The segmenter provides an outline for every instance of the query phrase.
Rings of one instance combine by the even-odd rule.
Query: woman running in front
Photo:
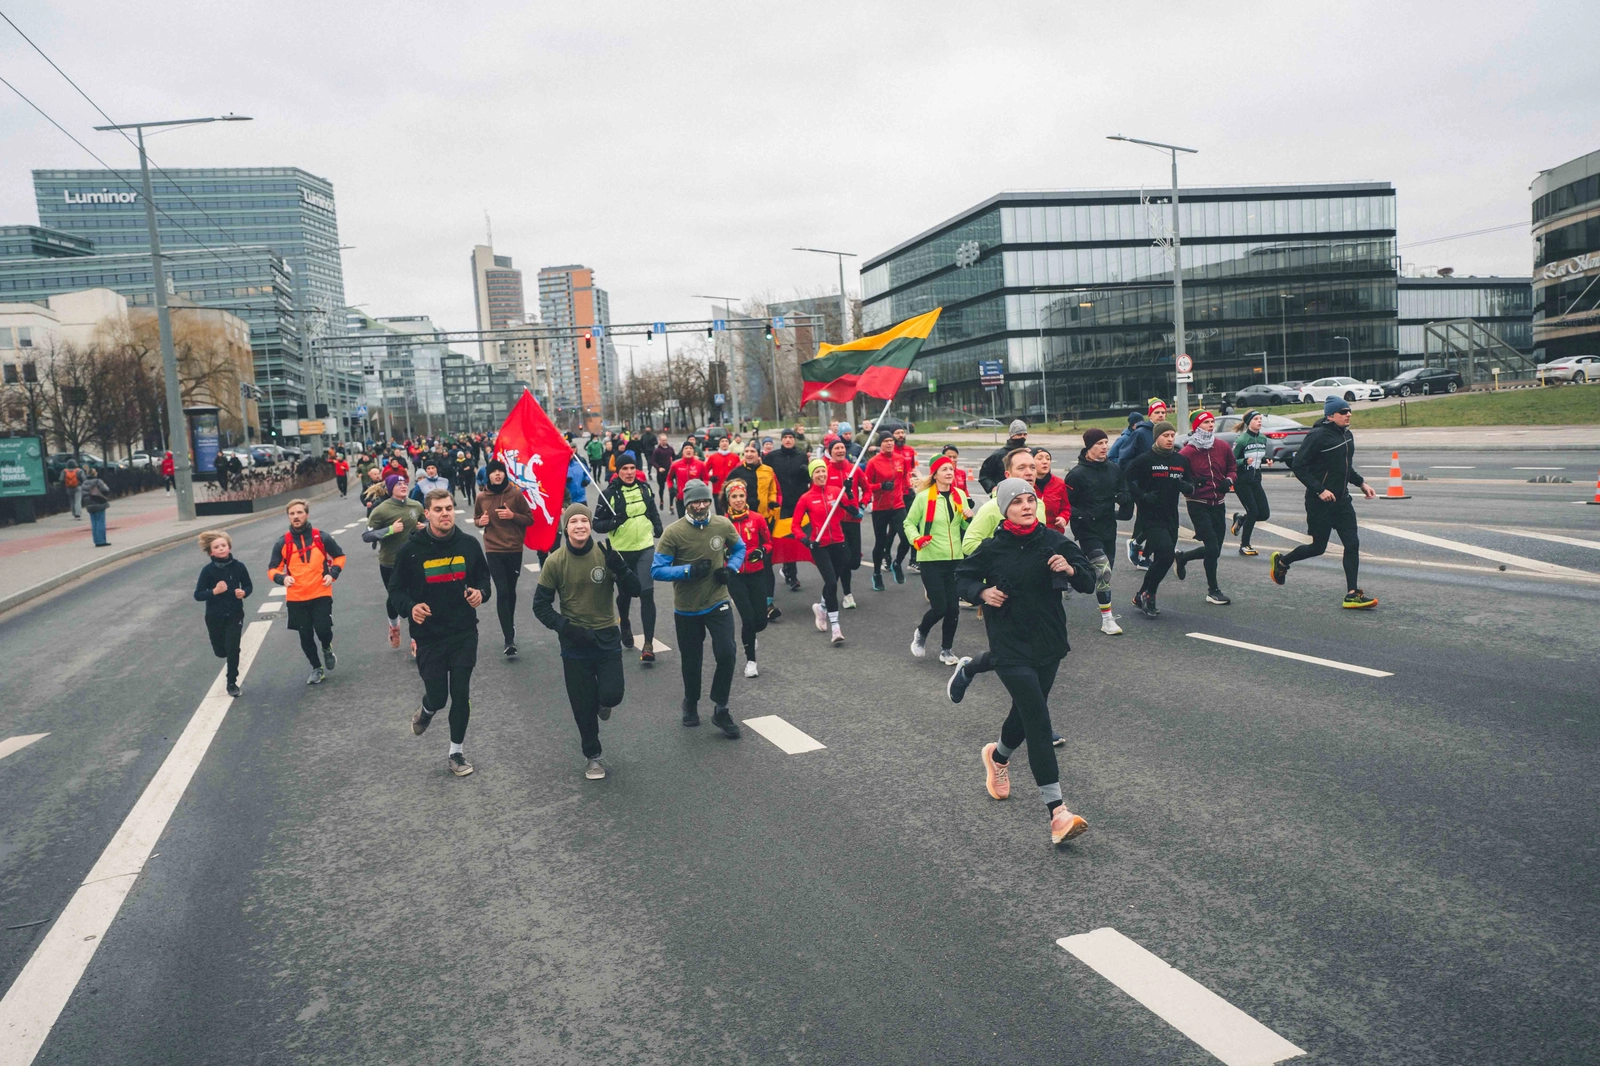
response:
[[[747,659],[743,674],[747,679],[759,676],[757,661],[757,636],[767,626],[767,601],[768,561],[772,547],[772,535],[764,517],[748,507],[748,484],[744,479],[730,478],[724,485],[725,515],[733,524],[745,546],[744,562],[739,570],[730,572],[727,588],[741,619],[741,639]]]
[[[1048,696],[1062,660],[1070,650],[1061,593],[1069,586],[1087,594],[1095,589],[1094,569],[1069,539],[1039,522],[1039,505],[1032,483],[1009,477],[996,487],[996,499],[1004,519],[995,533],[957,566],[957,588],[963,599],[981,603],[996,673],[1013,700],[997,741],[981,748],[988,793],[998,801],[1010,796],[1009,757],[1026,742],[1030,769],[1049,814],[1051,842],[1057,845],[1086,831],[1087,821],[1064,807],[1058,765],[1052,742]]]
[[[842,488],[829,483],[829,465],[824,459],[811,459],[808,466],[812,486],[797,500],[793,516],[792,528],[795,536],[809,551],[823,583],[822,602],[812,605],[818,631],[830,632],[833,645],[841,645],[844,640],[839,624],[839,582],[841,574],[847,573],[850,559],[842,527],[843,511]]]
[[[902,523],[905,537],[917,550],[921,577],[930,605],[914,632],[910,648],[912,655],[922,659],[926,654],[926,640],[936,623],[941,625],[940,663],[953,666],[959,661],[952,648],[960,613],[955,583],[955,569],[963,557],[962,540],[971,512],[971,500],[954,485],[956,469],[954,460],[942,454],[930,463],[930,477],[921,482]]]

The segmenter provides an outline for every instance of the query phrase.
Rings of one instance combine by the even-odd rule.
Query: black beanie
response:
[[[507,468],[502,460],[496,459],[492,459],[486,464],[485,471],[485,478],[495,472],[508,473]]]

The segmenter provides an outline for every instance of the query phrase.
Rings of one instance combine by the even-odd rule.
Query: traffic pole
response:
[[[1388,499],[1407,499],[1412,497],[1404,491],[1403,482],[1403,477],[1398,457],[1398,452],[1394,451],[1391,456],[1390,481],[1386,494],[1383,498]]]
[[[1600,505],[1600,475],[1597,475],[1596,492],[1595,490],[1594,498],[1588,501],[1589,505]]]

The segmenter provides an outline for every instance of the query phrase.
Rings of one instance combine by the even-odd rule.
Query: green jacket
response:
[[[376,534],[399,518],[406,523],[399,533],[386,533],[379,536],[363,536],[364,540],[377,542],[379,565],[387,567],[395,566],[399,552],[410,536],[422,523],[422,505],[413,499],[397,500],[390,496],[375,506],[369,516],[369,533]]]
[[[903,525],[906,539],[916,547],[919,561],[957,561],[964,557],[963,535],[968,523],[966,508],[957,508],[954,503],[955,493],[936,500],[932,522],[927,521],[929,495],[939,496],[937,489],[931,486],[926,490],[917,493],[911,498]],[[921,542],[923,537],[929,538],[925,543]]]
[[[971,556],[983,542],[992,537],[995,531],[1001,525],[1002,517],[996,499],[991,496],[978,509],[971,519],[962,540],[962,552],[964,557]]]
[[[1246,431],[1240,433],[1234,445],[1233,451],[1236,461],[1239,474],[1259,481],[1262,461],[1268,449],[1267,439],[1262,435]]]
[[[586,454],[591,463],[599,461],[604,453],[604,447],[602,442],[598,439],[591,439],[586,446]]]

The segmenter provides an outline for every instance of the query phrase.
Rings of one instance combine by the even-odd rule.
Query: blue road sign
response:
[[[720,407],[725,404],[725,396],[721,393],[716,393],[714,396],[714,405]]]
[[[665,327],[665,322],[658,321],[653,323],[653,333],[663,334],[666,332]]]
[[[597,324],[592,327],[593,336],[598,337],[603,337],[605,333],[605,326],[602,324]]]
[[[983,386],[990,387],[998,386],[1003,383],[1004,377],[1003,363],[998,360],[981,360],[979,364],[980,381]]]
[[[780,329],[785,328],[785,320],[783,316],[775,316],[772,321],[772,325],[774,329]]]
[[[363,404],[357,407],[355,412],[356,417],[364,419],[368,416],[368,409],[367,405]]]
[[[725,319],[713,319],[713,329],[716,331],[725,331],[727,327]]]

